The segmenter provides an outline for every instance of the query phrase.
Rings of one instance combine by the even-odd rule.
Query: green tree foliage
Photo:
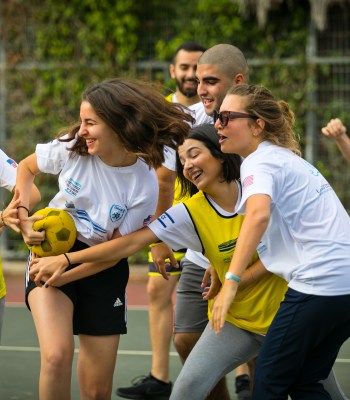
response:
[[[267,24],[263,28],[258,26],[255,10],[242,11],[234,0],[179,0],[175,1],[153,0],[73,0],[67,1],[47,0],[43,3],[38,0],[6,0],[0,3],[0,39],[6,51],[7,65],[6,73],[7,107],[7,145],[5,150],[18,161],[35,150],[36,143],[52,140],[58,129],[78,120],[81,94],[84,89],[97,81],[116,76],[131,76],[159,81],[160,88],[169,88],[174,82],[169,82],[161,69],[149,75],[140,70],[139,62],[155,60],[169,62],[176,47],[185,40],[193,40],[207,47],[220,43],[233,43],[244,51],[250,66],[250,82],[265,84],[279,97],[287,100],[295,111],[298,123],[297,132],[303,137],[307,110],[314,106],[308,101],[308,93],[313,89],[310,79],[315,73],[315,67],[308,64],[306,54],[310,15],[309,3],[304,0],[285,1],[269,11]],[[55,180],[43,176],[36,181],[43,193],[43,205],[51,198],[56,186]],[[329,66],[320,66],[320,73],[326,80],[331,72]]]
[[[78,118],[79,102],[83,89],[96,81],[118,75],[137,75],[136,62],[144,60],[170,60],[172,53],[182,41],[191,39],[209,47],[217,43],[233,43],[242,49],[249,60],[253,61],[251,65],[251,81],[268,85],[279,95],[297,105],[298,121],[303,121],[306,106],[305,99],[308,68],[305,62],[305,53],[309,12],[304,1],[296,1],[291,14],[287,3],[270,12],[268,23],[263,29],[258,26],[255,15],[247,13],[243,16],[234,0],[179,0],[175,2],[166,2],[159,0],[151,0],[146,3],[134,0],[78,0],[64,1],[46,0],[44,6],[37,0],[20,1],[8,0],[2,7],[3,23],[4,28],[2,34],[6,45],[10,69],[7,74],[8,82],[8,127],[9,149],[20,158],[33,147],[34,143],[52,138],[59,127],[70,124]],[[282,62],[286,58],[294,59],[289,65]]]

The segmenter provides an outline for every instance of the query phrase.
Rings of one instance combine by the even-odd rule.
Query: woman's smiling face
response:
[[[183,173],[186,179],[192,182],[198,189],[206,192],[210,191],[211,186],[216,183],[222,181],[222,166],[223,160],[214,157],[204,143],[198,140],[192,139],[186,139],[182,145],[178,147],[178,152],[181,163],[183,166]]]
[[[115,152],[118,151],[124,147],[121,143],[117,135],[95,112],[89,101],[83,101],[81,104],[80,111],[81,125],[78,134],[81,137],[85,139],[88,151],[90,155],[97,155],[107,164],[112,165],[115,161]]]

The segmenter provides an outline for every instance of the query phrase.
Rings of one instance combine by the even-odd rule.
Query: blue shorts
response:
[[[122,259],[118,264],[101,272],[79,280],[70,283],[57,288],[66,294],[72,302],[74,306],[73,319],[73,331],[75,335],[82,334],[98,336],[121,334],[127,333],[126,324],[126,313],[127,309],[126,288],[129,276],[129,267],[127,259]],[[26,279],[26,303],[29,310],[28,293],[37,287],[33,281]],[[77,251],[88,247],[86,244],[76,241],[71,251]],[[27,270],[31,256],[31,253],[28,259]],[[70,268],[74,268],[80,264],[75,264]]]

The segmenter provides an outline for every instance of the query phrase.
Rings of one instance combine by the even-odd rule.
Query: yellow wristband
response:
[[[157,246],[161,244],[163,244],[163,242],[161,241],[159,242],[153,243],[148,246],[151,248]]]

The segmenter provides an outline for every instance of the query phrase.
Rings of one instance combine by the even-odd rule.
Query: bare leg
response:
[[[249,368],[250,380],[251,390],[252,390],[254,382],[254,375],[256,362],[256,358],[253,358],[247,363]]]
[[[183,364],[193,348],[200,337],[201,336],[201,332],[188,333],[184,333],[180,332],[182,333],[175,333],[174,336],[174,345],[179,355],[182,362]]]
[[[79,335],[80,343],[78,362],[78,377],[80,388],[80,396],[81,400],[110,400],[112,391],[113,377],[116,361],[117,353],[119,342],[119,335],[97,336]]]
[[[178,276],[170,276],[168,281],[164,280],[161,276],[150,276],[148,282],[147,289],[149,297],[149,318],[151,345],[153,355],[151,373],[156,378],[165,382],[169,382],[169,354],[172,335],[173,315],[173,309],[172,294],[176,286],[178,280]]]
[[[74,351],[74,344],[72,324],[73,305],[69,298],[61,291],[52,287],[47,288],[36,288],[31,291],[28,298],[39,341],[41,354],[41,365],[39,385],[39,398],[43,400],[70,400],[72,363]]]

